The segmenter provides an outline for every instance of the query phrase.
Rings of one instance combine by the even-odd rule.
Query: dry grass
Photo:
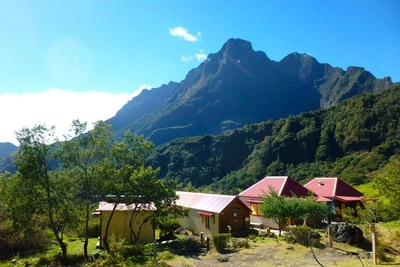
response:
[[[178,257],[171,261],[168,261],[166,266],[176,267],[185,266],[223,266],[252,266],[256,267],[273,266],[319,266],[314,257],[314,255],[325,266],[349,267],[358,266],[373,266],[372,259],[367,258],[367,250],[347,244],[333,242],[333,248],[326,248],[328,241],[321,232],[321,248],[313,248],[314,254],[312,253],[310,248],[297,244],[289,244],[281,239],[277,241],[276,239],[264,238],[257,237],[254,241],[249,242],[251,248],[242,248],[227,254],[220,254],[214,251],[203,256],[198,256],[197,258],[189,257]],[[400,241],[400,230],[395,227],[390,227],[391,231],[385,230],[378,228],[382,234],[381,238],[382,242],[392,242],[386,244],[393,244],[392,249],[395,249]],[[386,262],[378,261],[378,266],[387,266],[400,265],[400,259],[399,255],[391,254],[386,252]],[[222,263],[217,260],[222,257],[229,257],[228,263]],[[370,233],[366,230],[367,237]]]

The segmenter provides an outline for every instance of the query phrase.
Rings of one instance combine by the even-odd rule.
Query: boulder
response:
[[[177,238],[173,233],[169,233],[165,235],[160,237],[158,241],[159,242],[168,241],[177,239]]]
[[[345,223],[338,223],[336,224],[332,224],[328,225],[325,233],[327,237],[328,235],[328,229],[331,228],[333,236],[332,236],[334,241],[341,243],[346,243],[354,245],[359,245],[363,244],[364,238],[362,230],[359,227]]]

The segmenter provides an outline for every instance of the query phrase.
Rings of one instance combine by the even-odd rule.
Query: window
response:
[[[215,218],[213,213],[204,211],[199,211],[198,214],[201,215],[201,219],[207,229],[210,229],[210,217],[214,218],[213,219],[213,224],[215,224]]]
[[[205,226],[208,230],[210,227],[210,217],[208,216],[204,216],[205,218],[204,217],[205,221]]]
[[[263,216],[263,214],[260,208],[261,206],[261,204],[259,203],[250,203],[250,207],[252,211],[252,215]]]
[[[207,229],[210,229],[210,217],[212,216],[209,216],[201,215],[202,221]],[[215,224],[215,222],[213,219],[213,223]]]

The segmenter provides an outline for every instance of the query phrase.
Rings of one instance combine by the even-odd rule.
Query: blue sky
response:
[[[217,52],[229,38],[241,38],[252,42],[254,50],[264,51],[272,60],[278,61],[291,52],[308,53],[322,63],[328,63],[335,67],[362,66],[378,78],[389,76],[395,81],[400,81],[400,0],[382,1],[339,1],[263,1],[181,0],[157,1],[148,0],[112,1],[95,0],[41,1],[0,0],[0,115],[0,142],[13,141],[14,131],[40,123],[45,123],[49,126],[54,125],[64,134],[73,119],[80,119],[90,123],[100,119],[107,119],[113,115],[142,88],[157,87],[172,80],[178,82],[184,79],[189,70],[198,66],[208,54]]]

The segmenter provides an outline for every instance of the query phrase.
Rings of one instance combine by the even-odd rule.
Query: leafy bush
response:
[[[177,218],[168,218],[159,223],[160,235],[161,236],[167,235],[167,234],[171,233],[177,229],[181,226]]]
[[[90,221],[89,219],[88,232],[88,237],[91,238],[97,238],[100,234],[100,221],[97,219],[91,219]],[[85,236],[83,234],[83,232],[81,236]]]
[[[133,255],[137,256],[140,255],[145,255],[146,249],[147,248],[143,245],[135,244],[133,245],[127,245],[122,248],[121,252],[124,257],[130,256]]]
[[[197,252],[199,252],[201,251],[201,247],[200,240],[196,238],[190,237],[186,237],[179,239],[175,240],[172,244],[172,248],[176,253],[181,254]]]
[[[248,239],[254,241],[255,243],[257,236],[254,234],[250,234],[248,237]]]
[[[286,236],[286,241],[292,243],[298,243],[302,245],[307,246],[310,244],[309,239],[309,237],[311,233],[311,228],[306,226],[295,226],[297,227],[293,227]]]
[[[97,261],[97,266],[114,266],[119,264],[123,262],[124,260],[124,253],[125,241],[124,239],[116,238],[114,234],[112,234],[109,238],[109,250],[104,259],[103,259],[98,262]]]
[[[342,218],[345,222],[352,223],[357,223],[358,218],[356,217],[356,213],[355,209],[354,209],[350,207],[345,207],[347,208],[340,210]]]
[[[79,266],[86,261],[86,260],[83,254],[71,254],[66,256],[68,257],[64,258],[63,258],[61,254],[58,254],[54,256],[50,264],[50,266]]]
[[[52,260],[45,256],[41,256],[38,260],[36,264],[38,266],[50,266],[50,265],[52,261]]]
[[[242,238],[240,239],[236,238],[232,238],[231,244],[232,242],[232,247],[236,249],[239,248],[244,248],[242,247],[248,248],[250,247],[249,243],[250,239],[248,238],[244,239]]]
[[[164,251],[157,254],[157,260],[165,260],[165,261],[173,259],[175,256],[175,255],[168,251]]]
[[[48,233],[46,232],[44,224],[38,216],[33,216],[31,225],[30,225],[25,229],[19,229],[13,226],[13,222],[5,216],[0,215],[0,257],[7,257],[21,253],[29,251],[41,251],[48,247],[50,243],[50,239]]]
[[[231,235],[229,234],[218,234],[213,236],[212,237],[213,243],[217,251],[220,252],[224,251],[225,247],[226,248],[231,237]]]

